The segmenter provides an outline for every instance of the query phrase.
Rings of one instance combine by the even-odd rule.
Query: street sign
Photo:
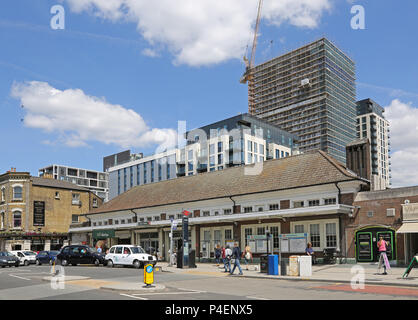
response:
[[[152,264],[149,264],[144,267],[144,282],[147,286],[151,286],[153,284],[154,280],[154,269]]]

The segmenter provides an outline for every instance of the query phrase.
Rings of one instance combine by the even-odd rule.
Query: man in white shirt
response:
[[[232,251],[229,246],[228,244],[225,251],[226,262],[225,260],[225,271],[223,272],[230,272],[231,270],[231,263],[232,255]]]

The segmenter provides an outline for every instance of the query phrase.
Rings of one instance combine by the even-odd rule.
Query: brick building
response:
[[[273,252],[279,252],[279,235],[291,233],[308,233],[308,239],[320,257],[324,248],[336,248],[343,257],[347,257],[346,244],[352,242],[346,238],[345,227],[349,222],[349,216],[354,211],[353,202],[357,193],[369,189],[369,182],[348,170],[340,163],[322,151],[318,151],[280,159],[267,161],[253,165],[229,168],[224,170],[204,173],[135,187],[86,214],[89,219],[87,223],[70,226],[70,231],[72,242],[88,241],[90,245],[95,245],[98,240],[106,241],[108,246],[119,244],[136,244],[141,246],[158,248],[162,256],[167,260],[170,243],[170,219],[177,220],[178,228],[173,237],[176,245],[181,237],[181,219],[183,209],[192,212],[189,222],[189,231],[191,247],[201,259],[210,258],[216,245],[225,245],[238,241],[242,248],[255,238],[264,236],[268,230],[273,236]],[[256,244],[253,251],[255,258],[266,253],[265,248]]]
[[[28,172],[17,172],[13,171],[0,175],[0,250],[56,250],[68,242],[68,229],[71,223],[87,219],[80,215],[101,205],[103,200],[95,195],[87,189],[68,182],[36,177],[32,177]]]
[[[391,245],[389,258],[402,265],[408,263],[411,259],[418,251],[418,186],[413,187],[407,187],[390,189],[381,191],[365,192],[361,192],[356,195],[353,205],[355,208],[350,218],[346,227],[347,251],[348,255],[356,258],[358,262],[378,261],[377,241],[381,234]]]

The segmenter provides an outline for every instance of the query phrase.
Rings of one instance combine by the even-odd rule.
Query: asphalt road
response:
[[[69,266],[64,269],[66,276],[78,276],[87,277],[91,279],[66,282],[64,288],[53,288],[49,282],[42,279],[51,273],[51,266],[38,266],[32,265],[25,267],[0,268],[0,300],[125,300],[141,301],[152,300],[216,300],[220,301],[243,300],[414,300],[418,299],[418,289],[386,286],[367,286],[362,290],[353,290],[348,284],[282,280],[252,279],[226,275],[222,272],[216,273],[210,273],[200,272],[196,269],[181,274],[170,272],[155,272],[155,283],[161,284],[166,287],[163,291],[134,293],[113,291],[100,289],[101,286],[114,282],[133,282],[142,283],[143,270],[139,270],[131,268],[112,268],[89,266]]]

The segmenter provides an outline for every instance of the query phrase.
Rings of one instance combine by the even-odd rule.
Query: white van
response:
[[[34,252],[32,251],[14,250],[16,251],[11,251],[11,253],[20,259],[20,264],[26,266],[30,264],[35,264],[36,262],[36,255],[38,255]]]
[[[115,265],[124,265],[133,266],[136,268],[141,268],[148,264],[152,264],[153,266],[158,262],[156,257],[146,253],[140,246],[130,245],[115,245],[110,248],[109,253],[104,257],[108,267],[112,267]]]

